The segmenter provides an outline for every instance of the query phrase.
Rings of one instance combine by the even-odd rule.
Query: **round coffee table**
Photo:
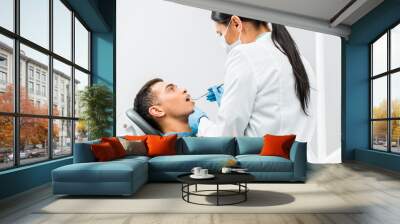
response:
[[[255,178],[253,175],[246,173],[231,173],[225,174],[219,173],[213,174],[215,177],[211,179],[194,179],[190,177],[191,173],[186,174],[178,175],[177,180],[182,183],[181,192],[182,190],[182,199],[189,203],[203,205],[217,205],[217,206],[238,204],[247,201],[247,193],[249,190],[246,184],[255,180]],[[216,197],[216,204],[207,204],[197,203],[190,200],[190,196]],[[234,196],[241,196],[239,200],[229,203],[220,203],[221,197],[231,197]],[[196,185],[215,185],[217,189],[213,190],[198,190]],[[234,185],[238,186],[238,190],[228,190],[220,189],[220,185]],[[190,191],[190,186],[194,186],[192,185],[196,186],[194,191]],[[215,192],[215,194],[206,194],[204,193]]]

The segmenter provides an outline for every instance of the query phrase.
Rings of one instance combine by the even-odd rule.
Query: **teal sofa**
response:
[[[100,142],[94,141],[75,144],[74,163],[52,170],[52,185],[54,194],[81,195],[132,195],[142,186],[148,182],[176,181],[178,175],[189,172],[194,167],[199,166],[208,169],[212,172],[218,172],[230,160],[236,160],[242,168],[247,168],[250,173],[254,175],[257,182],[305,182],[307,165],[306,150],[306,143],[294,142],[290,152],[290,159],[273,156],[258,156],[263,145],[263,138],[249,137],[185,137],[177,139],[177,155],[152,157],[140,156],[129,156],[121,159],[105,162],[96,162],[89,145]]]

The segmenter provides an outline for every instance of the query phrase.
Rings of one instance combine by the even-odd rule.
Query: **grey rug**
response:
[[[248,200],[240,204],[227,206],[207,206],[190,204],[182,200],[181,195],[181,185],[176,183],[152,183],[144,185],[141,190],[131,197],[82,197],[62,196],[37,210],[36,213],[44,213],[61,214],[65,213],[82,214],[90,214],[105,213],[109,214],[130,213],[360,213],[359,205],[344,200],[333,193],[318,185],[314,184],[291,184],[274,183],[268,184],[263,183],[257,184],[249,184]],[[200,197],[194,196],[190,199],[196,202],[212,204],[215,203],[215,197],[210,196],[206,197]],[[225,197],[222,202],[226,203],[239,199],[234,197]],[[216,188],[210,185],[203,185],[197,190],[204,190]],[[228,186],[223,189],[230,189],[234,186]]]

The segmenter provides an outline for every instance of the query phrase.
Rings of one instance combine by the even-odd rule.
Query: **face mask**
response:
[[[225,50],[227,54],[235,47],[241,44],[240,37],[240,35],[238,39],[238,40],[231,44],[228,44],[226,41],[225,37],[230,25],[231,21],[230,21],[227,26],[227,30],[226,30],[225,34],[221,35],[218,35],[218,38],[220,43]]]

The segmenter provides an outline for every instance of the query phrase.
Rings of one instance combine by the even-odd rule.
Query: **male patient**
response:
[[[189,117],[195,110],[195,104],[192,100],[186,89],[178,88],[175,84],[164,82],[162,79],[156,78],[147,82],[140,90],[137,94],[134,103],[134,110],[153,127],[159,130],[166,135],[171,134],[178,134],[178,136],[194,136],[197,132],[196,128],[190,127],[189,122]]]

